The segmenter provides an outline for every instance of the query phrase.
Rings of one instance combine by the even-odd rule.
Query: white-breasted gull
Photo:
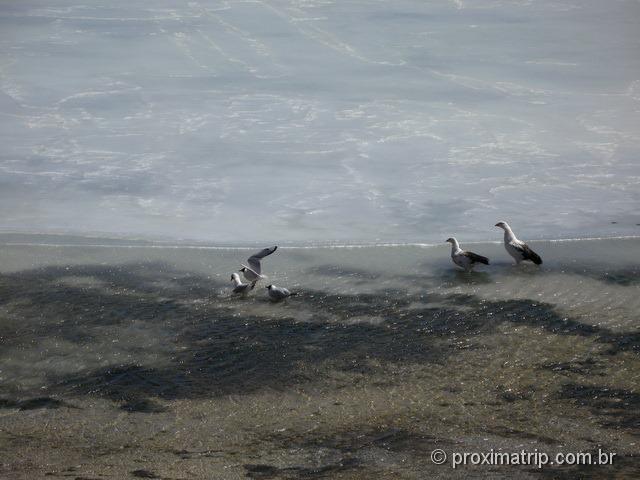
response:
[[[511,228],[506,222],[500,221],[495,226],[504,230],[504,242],[505,248],[510,255],[515,259],[517,264],[518,264],[526,260],[530,261],[537,265],[543,264],[540,256],[531,249],[527,244],[516,237]]]
[[[274,301],[279,301],[283,300],[288,297],[298,295],[294,292],[290,292],[287,288],[279,287],[273,285],[269,285],[265,288],[267,288],[270,299]]]
[[[489,266],[489,260],[488,258],[469,251],[462,250],[459,245],[458,241],[453,236],[445,241],[450,243],[452,247],[451,256],[453,263],[461,267],[468,272],[472,270],[476,263],[481,263]]]
[[[241,264],[242,267],[239,271],[243,273],[244,278],[250,282],[254,283],[261,279],[265,278],[265,276],[261,274],[261,259],[275,252],[278,247],[275,246],[270,248],[265,248],[250,257],[247,261],[248,265]]]
[[[235,294],[245,294],[252,290],[255,286],[255,282],[247,283],[243,283],[240,278],[239,274],[234,272],[231,276],[231,280],[234,285],[232,292]]]

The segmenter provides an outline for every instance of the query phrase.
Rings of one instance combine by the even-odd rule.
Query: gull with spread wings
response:
[[[270,248],[265,248],[250,257],[247,261],[248,265],[241,264],[242,267],[239,271],[243,273],[244,278],[248,281],[254,284],[261,279],[266,278],[261,272],[261,260],[265,257],[275,252],[278,247],[275,246]]]

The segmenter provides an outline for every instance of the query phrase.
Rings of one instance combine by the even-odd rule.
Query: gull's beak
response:
[[[500,224],[495,224],[496,227],[500,227]]]

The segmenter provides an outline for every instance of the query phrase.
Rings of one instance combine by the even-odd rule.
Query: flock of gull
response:
[[[247,283],[242,282],[238,273],[234,272],[230,278],[234,285],[233,294],[246,294],[253,289],[259,280],[266,278],[261,272],[261,260],[265,257],[275,252],[278,247],[275,246],[270,248],[265,248],[250,257],[247,261],[248,265],[241,264],[241,269],[239,270],[247,281]],[[266,287],[269,297],[273,301],[281,301],[288,297],[296,295],[287,289],[270,284]]]
[[[511,228],[506,222],[500,221],[495,226],[504,230],[504,243],[506,251],[514,258],[517,264],[523,261],[530,261],[537,265],[543,264],[540,256],[533,251],[527,244],[516,237]],[[453,245],[451,254],[452,260],[455,264],[461,267],[466,271],[471,271],[478,262],[489,266],[489,259],[485,257],[469,251],[462,250],[459,245],[458,241],[453,237],[445,240]]]
[[[248,265],[241,264],[240,272],[246,281],[242,281],[238,272],[234,272],[230,277],[233,284],[232,294],[244,295],[253,290],[258,281],[267,278],[262,272],[261,263],[262,259],[274,253],[279,247],[265,248],[250,257],[247,261]],[[526,261],[530,261],[537,265],[542,264],[542,259],[527,244],[516,237],[511,228],[506,222],[500,221],[495,226],[501,228],[504,232],[504,243],[506,251],[513,257],[517,264]],[[453,263],[463,268],[466,272],[470,272],[478,262],[489,266],[489,259],[481,255],[461,249],[456,238],[452,237],[445,240],[452,245],[451,256]],[[281,301],[297,294],[285,288],[271,284],[266,287],[270,299],[275,302]]]

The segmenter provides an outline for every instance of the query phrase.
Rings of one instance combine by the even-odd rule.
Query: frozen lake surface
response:
[[[499,219],[509,220],[525,238],[637,234],[640,167],[640,3],[636,1],[566,0],[339,1],[323,0],[207,1],[173,2],[130,0],[98,5],[93,2],[24,0],[1,3],[0,14],[0,215],[4,230],[69,232],[189,238],[217,242],[440,241],[454,233],[467,241],[496,238],[492,225]]]

